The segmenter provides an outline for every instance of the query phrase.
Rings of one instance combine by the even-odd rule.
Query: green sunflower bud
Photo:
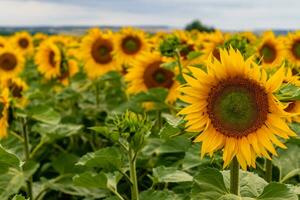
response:
[[[164,39],[161,43],[159,48],[162,55],[167,57],[171,57],[175,56],[176,52],[176,48],[177,50],[180,45],[180,41],[179,38],[175,37],[177,36],[171,35],[173,36],[170,36]]]

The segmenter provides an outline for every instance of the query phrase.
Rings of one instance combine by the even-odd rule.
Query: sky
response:
[[[104,25],[120,26],[139,25],[164,25],[177,28],[183,27],[194,19],[198,19],[204,24],[223,30],[245,30],[268,29],[300,29],[300,0],[0,0],[0,26],[38,26],[49,25],[53,26],[70,25],[85,25],[89,26]]]

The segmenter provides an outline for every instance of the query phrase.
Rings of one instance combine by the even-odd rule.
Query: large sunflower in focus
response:
[[[23,70],[24,66],[24,58],[22,54],[8,45],[7,44],[4,48],[0,48],[0,72],[1,76],[0,77],[1,79],[10,78],[16,76]]]
[[[148,39],[144,31],[130,28],[123,28],[117,35],[115,41],[115,50],[113,54],[117,59],[118,65],[129,64],[129,65],[143,53],[150,50]]]
[[[7,136],[7,130],[9,125],[8,124],[8,117],[9,99],[9,92],[7,88],[3,88],[1,93],[0,96],[0,138],[3,138]]]
[[[34,48],[33,41],[31,35],[27,32],[17,32],[12,38],[12,45],[25,55],[31,55],[29,54],[33,53]]]
[[[289,62],[293,65],[299,66],[300,64],[300,31],[296,31],[298,32],[290,33],[288,35],[288,39],[287,37],[286,43],[287,55],[286,55]]]
[[[187,84],[179,90],[184,94],[180,99],[189,104],[186,108],[182,109],[179,114],[184,114],[187,121],[187,131],[198,132],[202,132],[195,140],[195,142],[202,142],[201,153],[203,157],[206,154],[212,155],[216,150],[223,149],[224,168],[228,165],[235,155],[244,170],[249,166],[255,167],[255,160],[257,156],[265,157],[271,159],[269,153],[276,155],[276,151],[273,145],[274,144],[285,149],[285,145],[280,142],[276,136],[287,138],[296,134],[291,131],[283,118],[285,114],[283,105],[281,105],[273,94],[281,85],[284,75],[284,67],[280,68],[273,76],[268,79],[265,71],[253,63],[251,59],[244,60],[243,56],[238,52],[231,48],[228,52],[224,50],[220,50],[220,61],[209,59],[207,63],[207,73],[200,69],[191,67],[192,76],[185,75]]]
[[[284,58],[285,51],[283,43],[281,40],[276,39],[276,37],[272,31],[268,31],[263,34],[262,37],[260,44],[258,45],[257,52],[258,57],[260,58],[263,66],[268,67],[279,67],[282,62]]]
[[[115,59],[113,57],[114,45],[113,36],[112,32],[108,31],[107,32],[103,32],[97,29],[93,29],[88,35],[83,38],[81,45],[82,58],[84,61],[84,68],[89,78],[95,78],[100,76],[108,72],[116,69]]]
[[[177,90],[179,83],[175,79],[176,74],[172,71],[161,67],[161,65],[164,62],[162,57],[157,53],[146,53],[133,63],[132,67],[128,69],[128,73],[125,75],[125,79],[128,84],[128,93],[132,94],[141,92],[153,88],[165,88],[169,90],[169,92],[166,101],[170,103],[174,102],[177,97]]]

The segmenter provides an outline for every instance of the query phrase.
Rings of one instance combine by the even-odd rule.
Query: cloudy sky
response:
[[[213,26],[224,30],[261,29],[268,29],[272,28],[283,29],[300,29],[300,0],[0,0],[0,26],[22,26],[27,25],[31,26],[48,25],[52,25],[56,26],[63,25],[167,25],[175,27],[182,27],[194,19],[199,19],[205,24]]]

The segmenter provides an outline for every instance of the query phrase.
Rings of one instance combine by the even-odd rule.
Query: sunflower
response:
[[[113,57],[112,53],[114,50],[114,45],[113,36],[112,32],[108,31],[107,32],[103,32],[97,29],[93,29],[93,31],[90,31],[89,34],[84,37],[81,44],[81,48],[82,56],[84,63],[84,68],[89,78],[95,78],[100,76],[108,72],[116,69],[115,59]]]
[[[37,47],[44,41],[48,38],[48,35],[47,35],[43,33],[36,33],[33,37],[33,43],[35,47]]]
[[[199,59],[197,59],[189,60],[188,57],[189,53],[193,52],[194,51],[198,50],[196,44],[196,42],[187,32],[183,31],[175,31],[174,34],[180,41],[181,46],[182,44],[182,48],[179,53],[180,55],[181,64],[184,66],[195,64],[200,62]]]
[[[42,41],[47,39],[48,37],[48,35],[44,33],[40,32],[39,32],[35,34],[34,33],[33,39],[36,40]]]
[[[290,33],[289,32],[288,37],[286,41],[286,46],[287,54],[286,56],[289,62],[293,65],[299,66],[300,64],[300,31],[296,31],[298,32]]]
[[[33,53],[34,48],[33,41],[31,35],[27,32],[17,32],[12,38],[12,42],[13,46],[19,50],[25,55],[31,55],[29,54]]]
[[[9,78],[17,76],[23,69],[24,67],[24,58],[22,54],[18,50],[12,49],[14,48],[8,45],[4,45],[6,46],[4,48],[0,48],[0,69],[1,79],[5,78]]]
[[[159,31],[154,34],[150,35],[149,41],[150,47],[150,51],[154,51],[158,49],[160,44],[163,40],[168,34],[167,33],[162,31]]]
[[[165,88],[169,90],[168,95],[165,102],[172,103],[176,100],[177,96],[177,90],[179,83],[175,79],[176,73],[170,70],[160,67],[164,63],[164,59],[157,53],[145,53],[137,60],[133,63],[132,67],[128,69],[128,73],[125,75],[125,79],[128,84],[128,88],[127,90],[129,94],[140,93],[138,92],[146,91],[152,88]]]
[[[287,121],[290,122],[294,121],[300,123],[300,101],[296,100],[291,101],[287,102],[286,103],[286,108],[283,110],[285,111],[291,114],[293,115],[289,117],[287,117]],[[293,75],[293,71],[291,68],[287,68],[286,74],[283,81],[285,83],[294,85],[298,87],[300,87],[300,83],[299,76],[297,75]]]
[[[35,60],[35,61],[38,66],[38,70],[44,75],[47,80],[56,78],[59,81],[64,85],[67,85],[69,82],[69,78],[76,74],[79,70],[79,68],[77,62],[73,56],[72,55],[72,51],[67,50],[62,46],[59,47],[60,44],[56,43],[55,44],[53,40],[47,40],[46,42],[42,43],[36,55]]]
[[[257,37],[254,33],[249,31],[247,31],[239,33],[239,37],[240,35],[241,37],[246,39],[249,44],[253,44],[257,41]]]
[[[210,33],[203,36],[206,36],[206,38],[207,39],[203,40],[203,48],[202,46],[203,57],[206,59],[212,54],[214,58],[216,58],[218,61],[220,58],[220,50],[219,46],[223,45],[226,39],[226,36],[220,31],[215,31],[217,32]]]
[[[65,86],[69,84],[69,79],[75,75],[79,70],[78,64],[76,60],[74,59],[68,59],[66,69],[65,67],[65,71],[62,71],[62,67],[61,70],[59,77],[58,75],[58,80]]]
[[[60,73],[60,67],[62,59],[61,57],[61,53],[59,48],[56,44],[51,41],[47,40],[42,43],[39,48],[35,56],[35,63],[36,63],[38,67],[38,71],[43,74],[45,78],[49,80],[49,79],[56,78]]]
[[[263,66],[268,67],[278,67],[282,62],[283,61],[285,52],[283,43],[282,41],[277,39],[272,31],[269,31],[264,33],[259,44],[257,48],[257,54],[258,56],[261,60]]]
[[[0,138],[3,138],[7,136],[8,122],[8,117],[9,99],[9,92],[7,88],[4,88],[0,96]]]
[[[5,47],[7,43],[7,39],[5,37],[1,36],[0,37],[0,48],[4,48]]]
[[[20,107],[24,107],[27,103],[27,99],[24,97],[24,93],[28,88],[27,84],[21,79],[19,78],[11,78],[3,80],[2,81],[2,88],[8,88],[9,91],[11,95],[16,101],[16,106]]]
[[[230,48],[229,52],[225,50],[220,50],[220,61],[211,59],[207,60],[207,73],[199,68],[191,67],[192,76],[187,75],[183,76],[188,83],[179,89],[183,93],[180,99],[189,104],[178,113],[185,115],[187,131],[196,132],[203,132],[195,138],[195,142],[202,142],[201,153],[202,157],[208,153],[211,157],[216,150],[223,149],[223,153],[224,167],[228,166],[235,155],[244,170],[249,166],[255,167],[255,160],[257,156],[271,159],[270,154],[277,155],[273,144],[285,149],[285,145],[280,142],[276,136],[286,138],[297,135],[290,130],[282,117],[285,117],[284,107],[276,98],[273,94],[281,85],[284,75],[284,67],[280,68],[273,76],[268,79],[266,72],[253,62],[251,57],[245,61],[241,53]]]
[[[116,35],[115,44],[115,49],[113,53],[116,58],[117,58],[118,65],[120,65],[120,66],[124,64],[129,65],[142,54],[150,49],[149,42],[147,37],[144,31],[136,29],[130,28],[124,28]]]

